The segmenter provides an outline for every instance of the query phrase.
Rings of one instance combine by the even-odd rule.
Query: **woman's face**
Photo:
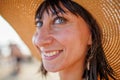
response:
[[[80,16],[76,16],[69,11],[65,8],[63,7],[66,13],[62,13],[64,14],[58,12],[58,16],[57,16],[49,11],[49,15],[45,10],[41,19],[36,19],[36,25],[37,27],[35,35],[33,37],[34,44],[40,52],[40,53],[42,56],[42,61],[45,68],[48,71],[54,72],[67,69],[74,67],[72,66],[80,67],[81,64],[84,65],[85,58],[87,51],[88,45],[91,45],[91,34],[87,24],[86,23]]]

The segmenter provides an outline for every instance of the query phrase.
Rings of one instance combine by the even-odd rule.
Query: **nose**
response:
[[[37,31],[33,37],[33,42],[35,46],[40,47],[46,47],[50,45],[50,43],[51,45],[53,41],[53,37],[52,36],[47,29],[41,29]]]

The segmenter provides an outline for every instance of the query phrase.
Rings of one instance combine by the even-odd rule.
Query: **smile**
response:
[[[46,52],[44,53],[43,54],[48,57],[53,56],[59,53],[60,51],[57,50],[57,51]]]
[[[64,51],[62,50],[57,50],[53,51],[45,51],[42,53],[45,59],[50,60],[54,59],[55,58],[62,52]]]

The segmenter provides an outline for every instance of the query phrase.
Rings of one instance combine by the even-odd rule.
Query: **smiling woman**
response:
[[[36,27],[36,31],[33,37],[33,42],[36,47],[42,56],[42,63],[41,70],[45,76],[47,73],[47,71],[54,72],[59,72],[61,80],[84,80],[82,79],[89,80],[98,80],[96,79],[105,80],[109,80],[110,78],[115,80],[115,74],[106,57],[105,54],[102,44],[102,33],[101,28],[98,24],[97,22],[87,10],[77,3],[71,0],[46,0],[42,2],[42,3],[38,8],[36,12],[35,19]]]
[[[59,72],[61,80],[83,80],[81,79],[90,80],[98,80],[96,79],[105,80],[116,80],[114,79],[120,80],[120,30],[120,21],[119,17],[120,11],[119,13],[120,5],[119,6],[120,1],[118,0],[0,0],[0,12],[11,24],[30,48],[31,52],[32,50],[34,55],[38,58],[42,57],[42,63],[41,70],[44,75],[46,75],[48,71],[53,72]],[[33,48],[31,41],[33,34],[34,34],[33,41],[34,45],[38,50],[38,54],[35,49],[36,48]],[[35,34],[34,33],[35,30]]]

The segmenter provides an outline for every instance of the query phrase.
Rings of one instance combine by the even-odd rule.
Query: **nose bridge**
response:
[[[49,45],[52,41],[52,39],[49,29],[45,27],[43,28],[42,26],[42,28],[38,30],[37,41],[37,45],[42,46]]]
[[[48,28],[44,27],[43,26],[40,30],[39,28],[38,34],[40,38],[40,39],[44,39],[49,35],[49,31]]]

